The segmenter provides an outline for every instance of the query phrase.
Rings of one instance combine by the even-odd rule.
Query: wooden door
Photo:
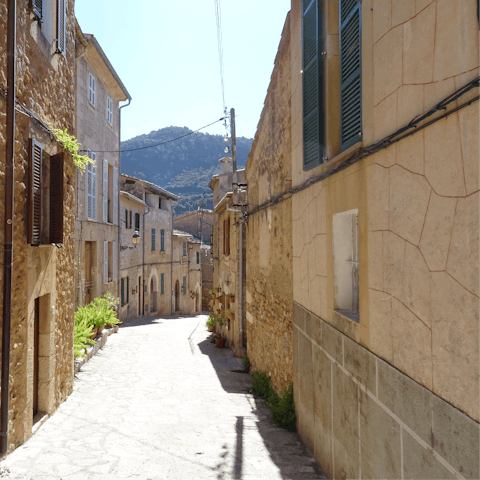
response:
[[[34,361],[33,384],[33,418],[38,412],[38,398],[39,376],[39,338],[40,304],[40,299],[36,297],[35,301],[34,312],[34,348],[33,357]]]

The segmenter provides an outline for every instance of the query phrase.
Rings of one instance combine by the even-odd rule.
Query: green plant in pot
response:
[[[226,344],[226,338],[222,336],[217,336],[216,335],[215,340],[216,347],[221,348],[225,348]]]
[[[214,314],[212,313],[208,318],[206,323],[209,332],[213,332],[215,327],[216,321],[215,317],[213,316]]]

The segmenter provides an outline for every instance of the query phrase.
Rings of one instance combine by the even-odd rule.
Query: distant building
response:
[[[202,256],[200,246],[200,241],[187,232],[174,229],[173,232],[173,257],[172,268],[173,290],[173,313],[180,314],[195,314],[202,312],[202,272],[201,268]]]
[[[202,239],[201,251],[202,259],[201,263],[202,277],[202,310],[208,310],[208,304],[210,300],[210,291],[213,286],[213,263],[211,242],[213,231],[213,214],[212,210],[198,208],[198,210],[186,213],[173,219],[174,228],[190,233],[197,239]]]
[[[86,172],[77,174],[77,198],[75,232],[75,255],[77,266],[75,273],[75,305],[84,305],[108,291],[118,297],[120,286],[118,280],[119,250],[119,187],[120,113],[119,102],[129,100],[129,94],[94,36],[82,33],[80,26],[76,22],[76,95],[77,115],[76,122],[77,138],[84,151],[95,163],[88,165]]]
[[[121,198],[120,291],[120,319],[125,320],[141,316],[163,315],[172,313],[172,221],[173,201],[177,201],[177,196],[149,182],[122,173],[121,178]],[[137,233],[140,237],[140,243],[135,245],[132,238]]]

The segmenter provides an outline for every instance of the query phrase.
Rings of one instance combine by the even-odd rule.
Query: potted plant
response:
[[[220,336],[216,336],[215,341],[216,347],[221,348],[225,348],[226,339],[224,337]]]
[[[209,332],[213,332],[215,328],[215,319],[213,316],[213,314],[211,314],[208,318],[206,323],[208,328],[208,330]]]
[[[235,317],[235,314],[231,311],[233,310],[228,310],[227,313],[228,319],[231,321],[233,321]]]

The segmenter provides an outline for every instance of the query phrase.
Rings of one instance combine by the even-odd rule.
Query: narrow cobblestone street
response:
[[[270,413],[262,400],[256,400],[247,392],[252,382],[252,376],[230,371],[242,368],[242,359],[235,358],[230,350],[215,348],[205,327],[206,315],[192,317],[140,318],[121,326],[119,332],[109,338],[105,347],[83,367],[77,376],[73,393],[54,415],[43,424],[32,438],[7,457],[0,465],[0,478],[86,480],[149,479],[153,480],[228,479],[317,479],[326,478],[296,433],[290,433],[275,426],[270,419]]]

